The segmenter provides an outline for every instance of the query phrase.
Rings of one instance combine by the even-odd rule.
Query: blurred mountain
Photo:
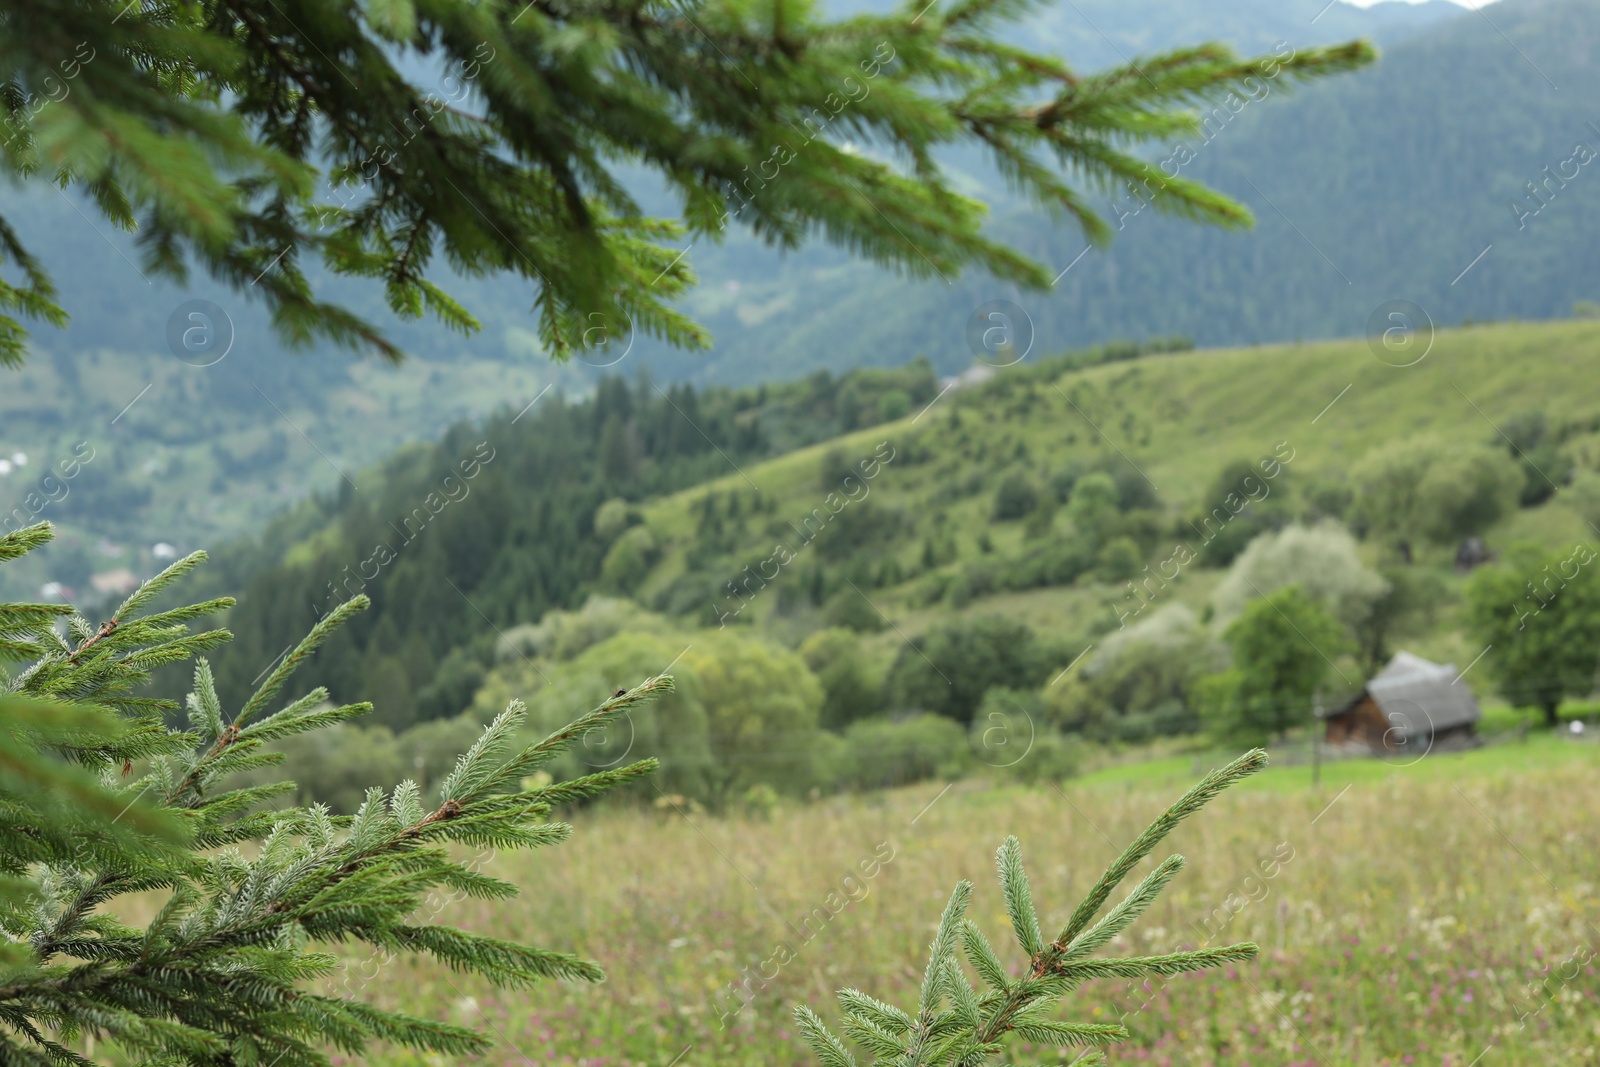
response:
[[[1600,224],[1600,200],[1586,190],[1600,138],[1590,106],[1600,88],[1600,6],[1590,0],[1506,0],[1477,13],[1462,11],[1409,31],[1368,71],[1247,103],[1236,115],[1217,111],[1204,136],[1156,156],[1184,163],[1180,173],[1214,185],[1250,206],[1258,222],[1251,232],[1223,232],[1163,218],[1131,197],[1103,206],[1122,226],[1109,250],[1089,252],[1077,230],[1003,203],[997,207],[994,230],[1064,274],[1050,293],[1021,293],[980,276],[912,283],[819,249],[783,258],[746,240],[690,254],[706,281],[688,301],[719,341],[709,360],[646,353],[662,373],[722,381],[754,380],[816,368],[895,362],[923,353],[946,374],[972,362],[965,327],[976,306],[993,299],[1014,301],[1031,319],[1034,351],[1046,353],[1103,341],[1184,334],[1202,346],[1360,335],[1378,306],[1389,300],[1413,300],[1437,323],[1564,316],[1578,300],[1595,299],[1600,255],[1588,237]]]
[[[1038,6],[1015,37],[1090,71],[1179,45],[1218,39],[1250,54],[1366,36],[1385,46],[1461,20],[1462,9],[1444,0],[1415,4],[1388,2],[1365,8],[1323,0],[1223,2],[1217,0],[1065,0]],[[51,268],[73,320],[65,330],[39,329],[34,336],[39,349],[70,354],[97,349],[161,352],[172,309],[190,297],[210,299],[226,311],[239,335],[242,354],[254,356],[278,345],[260,308],[243,295],[217,287],[198,275],[184,288],[144,276],[135,236],[119,233],[82,204],[55,190],[29,190],[0,196],[0,211]],[[794,319],[818,315],[818,296],[828,300],[866,280],[873,290],[893,284],[891,276],[821,247],[785,257],[740,232],[719,247],[697,246],[689,254],[704,282],[689,304],[715,327],[718,345],[713,354],[669,352],[640,338],[633,355],[663,377],[745,381],[792,374],[797,367],[766,356],[792,339]],[[526,289],[509,279],[457,280],[450,286],[485,324],[482,333],[467,340],[429,323],[395,325],[390,332],[412,352],[427,359],[525,359],[537,355]],[[832,316],[829,345],[800,361],[806,366],[901,362],[912,353],[858,317]],[[976,157],[955,159],[973,193],[995,204],[1001,225],[1025,232],[1038,229]],[[339,279],[324,279],[321,290],[379,321],[390,320],[380,287]],[[674,207],[641,175],[634,184],[651,211],[671,212]],[[1235,150],[1256,160],[1250,135],[1242,128],[1228,131]],[[885,4],[834,4],[832,14],[848,14]],[[1383,144],[1396,132],[1389,121],[1368,135]],[[1051,242],[1070,247],[1071,231],[1062,231]],[[1275,101],[1271,110],[1285,114],[1290,109]],[[863,344],[841,340],[860,333]]]

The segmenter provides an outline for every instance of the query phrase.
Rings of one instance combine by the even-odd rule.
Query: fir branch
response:
[[[139,219],[146,270],[183,282],[196,265],[216,280],[264,298],[279,336],[294,346],[325,340],[399,359],[400,349],[353,310],[315,299],[308,270],[380,281],[393,314],[434,317],[453,330],[476,330],[479,320],[442,285],[441,273],[513,275],[526,289],[543,345],[559,360],[579,346],[593,313],[680,346],[708,346],[710,335],[680,310],[693,274],[674,229],[719,236],[734,222],[785,248],[817,237],[883,264],[921,273],[976,269],[1044,290],[1052,276],[1042,265],[987,236],[984,206],[960,193],[961,176],[944,162],[976,146],[1029,198],[1076,219],[1096,242],[1111,233],[1085,196],[1149,173],[1131,150],[1195,123],[1194,108],[1256,78],[1301,79],[1361,67],[1376,56],[1365,42],[1247,60],[1218,45],[1173,50],[1084,77],[1056,58],[1009,42],[1032,5],[1024,0],[962,0],[832,22],[807,6],[779,2],[765,20],[740,3],[644,4],[587,5],[333,0],[310,8],[229,0],[204,6],[91,0],[78,4],[17,5],[7,13],[13,40],[78,43],[94,61],[71,60],[73,89],[40,119],[19,91],[60,73],[52,49],[17,50],[0,156],[14,179],[77,186],[100,213],[124,230]],[[27,344],[23,319],[64,323],[48,273],[10,226],[0,219],[0,254],[22,277],[0,283],[0,365],[20,363]],[[827,132],[883,147],[882,160],[852,155],[837,136],[814,136],[784,167],[781,193],[747,197],[753,165],[804,128],[822,98],[870,78],[871,86]],[[1157,209],[1225,225],[1249,224],[1243,205],[1192,182],[1169,182]],[[646,218],[620,175],[623,163],[657,173],[678,195],[678,220]],[[476,79],[473,115],[418,87],[401,56]],[[345,207],[323,199],[360,185],[359,202]]]
[[[1043,950],[1044,944],[1026,875],[1021,864],[1020,843],[1015,836],[1006,838],[997,855],[997,867],[1008,914],[1014,931],[1025,953],[1031,957],[1036,956]]]
[[[1112,891],[1140,861],[1183,821],[1232,785],[1263,768],[1267,762],[1266,751],[1255,749],[1242,755],[1224,767],[1211,772],[1148,826],[1109,867],[1072,915],[1053,942],[1052,950],[1064,954],[1067,945],[1078,935],[1098,911]]]
[[[1163,955],[1104,959],[1091,959],[1055,964],[1050,973],[1070,979],[1082,980],[1104,977],[1124,977],[1139,978],[1154,975],[1169,976],[1191,971],[1251,960],[1259,953],[1258,946],[1252,943],[1242,943],[1229,946]]]
[[[1254,943],[1154,956],[1086,958],[1133,922],[1183,868],[1182,856],[1172,856],[1158,866],[1088,932],[1081,932],[1112,890],[1170,831],[1222,791],[1265,764],[1265,754],[1257,749],[1208,776],[1159,816],[1117,859],[1073,914],[1061,938],[1043,945],[1018,840],[1009,836],[997,852],[996,865],[1010,924],[1027,958],[1028,972],[1014,981],[976,924],[964,916],[972,887],[961,881],[946,907],[932,944],[914,1016],[850,988],[839,993],[846,1037],[873,1056],[873,1064],[906,1067],[977,1067],[1003,1052],[1002,1039],[1010,1033],[1027,1042],[1057,1046],[1100,1045],[1127,1039],[1128,1031],[1120,1025],[1065,1022],[1049,1017],[1058,999],[1093,978],[1166,976],[1253,959],[1258,951]],[[855,1067],[853,1053],[811,1010],[801,1005],[794,1011],[802,1036],[825,1067]],[[958,964],[954,951],[957,938],[987,991],[974,990]],[[1105,1062],[1092,1051],[1073,1062],[1085,1066]]]
[[[282,688],[299,665],[314,652],[331,633],[356,613],[370,606],[370,599],[364,595],[359,595],[338,605],[315,624],[305,638],[281,660],[246,702],[231,723],[237,730],[246,726]]]
[[[54,536],[54,526],[46,521],[23,527],[15,531],[0,536],[0,564],[19,558],[29,552],[50,542]]]
[[[571,826],[545,820],[552,806],[596,795],[653,768],[652,760],[533,790],[521,785],[526,766],[637,701],[613,701],[537,746],[507,755],[508,731],[521,714],[514,708],[473,747],[456,781],[462,792],[426,810],[413,783],[371,791],[356,816],[336,818],[320,807],[274,810],[266,806],[294,785],[275,781],[227,789],[228,774],[282,762],[265,742],[343,722],[369,709],[364,703],[330,707],[319,688],[261,717],[296,666],[364,601],[347,603],[320,621],[229,722],[207,662],[196,662],[187,731],[169,727],[158,712],[174,702],[126,695],[157,664],[186,659],[228,637],[224,630],[189,634],[188,624],[232,602],[223,598],[140,616],[151,600],[204,558],[197,553],[157,576],[97,628],[74,616],[69,644],[52,631],[60,612],[0,604],[12,644],[45,650],[13,683],[22,693],[0,695],[0,875],[8,894],[1,902],[0,1056],[9,1062],[90,1064],[88,1058],[49,1035],[94,1032],[136,1060],[211,1067],[227,1062],[327,1067],[329,1047],[357,1054],[375,1039],[446,1057],[482,1054],[489,1042],[471,1030],[306,990],[339,963],[316,943],[358,941],[395,954],[425,955],[499,985],[520,988],[544,980],[598,981],[599,966],[570,953],[526,946],[416,919],[440,888],[480,899],[508,899],[517,887],[455,859],[446,842],[481,841],[512,849],[554,844],[570,836]],[[130,926],[109,914],[119,896],[167,889],[167,902],[144,928]],[[0,553],[16,554],[50,539],[45,525],[0,540]],[[134,758],[146,762],[146,772],[131,778]]]

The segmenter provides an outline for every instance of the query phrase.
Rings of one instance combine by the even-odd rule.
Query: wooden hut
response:
[[[1475,726],[1481,715],[1475,696],[1453,665],[1439,665],[1401,650],[1355,697],[1322,714],[1325,724],[1325,742],[1338,749],[1376,754],[1421,753],[1437,747],[1463,747],[1476,743]]]

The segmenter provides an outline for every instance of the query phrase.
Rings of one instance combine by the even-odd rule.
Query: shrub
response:
[[[1225,624],[1237,618],[1251,601],[1294,583],[1348,625],[1357,625],[1369,615],[1376,603],[1389,592],[1390,583],[1360,561],[1354,537],[1334,519],[1312,526],[1292,524],[1275,533],[1263,534],[1250,543],[1212,595],[1219,620]]]
[[[824,693],[819,722],[824,728],[839,730],[882,709],[882,685],[872,677],[871,668],[862,652],[859,636],[847,629],[831,628],[812,634],[800,646],[799,653],[822,685]]]
[[[596,699],[603,701],[620,689],[630,690],[652,671],[663,670],[692,639],[673,632],[655,633],[627,631],[613,634],[565,659],[555,655],[507,660],[491,671],[474,699],[471,715],[480,723],[494,714],[494,708],[514,699],[528,704],[527,736],[542,736],[559,729],[570,719],[570,711]],[[706,800],[716,791],[708,770],[713,758],[706,706],[693,675],[674,666],[678,685],[659,702],[635,711],[609,728],[590,731],[544,768],[558,783],[619,764],[634,750],[647,751],[662,758],[663,768],[647,791],[662,790]],[[555,613],[571,618],[580,613]]]
[[[753,784],[764,781],[783,793],[797,795],[816,783],[811,753],[819,734],[818,721],[824,697],[822,686],[795,652],[726,630],[696,635],[671,653],[678,658],[673,672],[704,706],[711,759],[706,774],[712,788],[711,799],[718,804]],[[671,773],[671,760],[663,759],[663,771]]]
[[[1600,526],[1600,473],[1588,470],[1583,470],[1575,473],[1569,484],[1560,495],[1562,500],[1590,527]]]
[[[834,783],[841,788],[863,790],[893,787],[933,778],[958,778],[969,772],[974,763],[965,732],[959,724],[939,715],[920,714],[898,721],[877,718],[854,723],[845,732],[839,761],[840,771]]]
[[[1142,509],[1159,509],[1160,500],[1156,490],[1147,477],[1124,462],[1112,472],[1118,509],[1124,512]]]
[[[909,414],[912,403],[911,398],[905,391],[898,389],[889,389],[878,398],[877,413],[880,421],[887,422],[898,420]]]
[[[1520,506],[1529,507],[1542,503],[1556,493],[1559,486],[1569,484],[1573,471],[1572,459],[1561,451],[1550,433],[1547,416],[1541,411],[1531,411],[1512,416],[1500,425],[1505,437],[1498,435],[1490,442],[1491,446],[1505,445],[1509,454],[1521,467],[1524,480],[1517,499]]]
[[[1045,647],[1026,623],[997,616],[946,623],[914,639],[899,652],[890,672],[888,687],[896,707],[932,711],[969,724],[986,691],[995,686],[1030,688],[1040,685],[1053,663],[1052,650]]]
[[[1113,522],[1117,512],[1117,494],[1115,481],[1105,472],[1095,472],[1078,479],[1074,485],[1068,504],[1068,511],[1074,525],[1081,536],[1089,538],[1096,546],[1103,540],[1107,527]]]
[[[1076,738],[1067,736],[1047,726],[1040,725],[1027,755],[1015,763],[1001,766],[995,771],[999,776],[1030,784],[1064,781],[1079,774],[1085,757],[1083,744]]]
[[[656,540],[647,527],[641,525],[630,528],[617,539],[603,560],[600,576],[600,585],[608,591],[620,593],[630,592],[643,582],[659,557],[659,550]]]
[[[1084,471],[1080,465],[1074,464],[1069,464],[1051,475],[1049,482],[1050,492],[1056,501],[1063,504],[1069,501],[1073,489]]]
[[[824,454],[820,464],[818,486],[825,492],[838,492],[847,477],[851,477],[856,473],[850,457],[840,448],[829,448]]]
[[[966,564],[948,584],[947,594],[951,607],[959,611],[965,608],[975,599],[991,594],[996,588],[996,565],[986,560],[977,560]]]
[[[1020,590],[1049,586],[1070,585],[1094,566],[1097,557],[1092,546],[1083,538],[1074,536],[1052,537],[1039,546],[1032,546],[1020,556],[1006,562],[992,581],[992,585],[1009,590]]]
[[[969,731],[969,741],[977,762],[976,771],[995,777],[1024,782],[1059,781],[1076,774],[1082,759],[1082,746],[1074,739],[1066,738],[1049,724],[1039,691],[994,687],[986,693]]]
[[[1143,552],[1137,542],[1127,535],[1119,535],[1106,542],[1096,555],[1096,571],[1102,580],[1115,583],[1129,581],[1139,574],[1144,564]]]
[[[487,670],[485,663],[490,646],[475,641],[480,648],[457,647],[450,650],[440,662],[427,686],[417,692],[416,701],[419,718],[424,722],[452,717],[466,710],[470,705],[474,694],[486,676]]]
[[[1198,554],[1202,566],[1221,567],[1231,564],[1249,543],[1266,532],[1278,529],[1288,520],[1289,512],[1280,479],[1285,475],[1282,465],[1270,458],[1256,463],[1245,460],[1237,460],[1225,465],[1202,498],[1200,513],[1186,524],[1203,539]]]
[[[1349,514],[1354,497],[1354,491],[1345,479],[1331,479],[1313,483],[1305,489],[1303,495],[1305,503],[1304,516],[1309,525],[1326,518],[1342,520]]]
[[[1409,563],[1415,545],[1424,541],[1444,542],[1480,532],[1513,509],[1525,479],[1518,465],[1503,452],[1483,446],[1454,446],[1430,437],[1418,437],[1395,443],[1369,456],[1354,472],[1362,518],[1373,530],[1392,537],[1402,559]]]
[[[823,616],[829,626],[843,628],[863,633],[881,632],[887,625],[885,619],[858,589],[847,586],[837,591],[824,605]]]
[[[1043,692],[1043,709],[1048,724],[1097,740],[1139,741],[1155,736],[1195,732],[1200,724],[1194,701],[1194,685],[1200,677],[1218,670],[1225,664],[1225,651],[1201,628],[1192,611],[1178,603],[1157,609],[1133,625],[1103,638],[1098,648],[1068,675],[1051,683]]]
[[[580,609],[573,611],[555,610],[546,612],[537,624],[516,626],[504,631],[495,645],[494,654],[498,662],[525,661],[541,657],[559,661],[573,658],[595,644],[623,631],[658,633],[668,631],[672,626],[665,618],[646,611],[633,601],[618,597],[590,595]]]
[[[897,509],[886,508],[867,498],[845,505],[826,525],[816,539],[816,548],[822,558],[830,562],[843,561],[886,548],[910,526],[903,513]]]
[[[593,521],[594,535],[602,541],[609,542],[640,518],[637,512],[633,511],[627,501],[621,498],[611,498],[604,502],[596,511]]]
[[[1052,497],[1046,495],[1040,505],[1036,507],[1028,517],[1024,529],[1026,538],[1030,541],[1048,537],[1054,529],[1058,506]]]
[[[1030,514],[1039,505],[1039,492],[1031,479],[1019,472],[1014,472],[1003,478],[996,492],[992,513],[995,521],[1011,521],[1023,518]]]

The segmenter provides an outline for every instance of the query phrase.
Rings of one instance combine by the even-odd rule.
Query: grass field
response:
[[[1065,1002],[1062,1018],[1124,1021],[1133,1039],[1111,1051],[1112,1062],[1170,1065],[1573,1065],[1600,1062],[1600,980],[1592,963],[1600,933],[1600,877],[1594,845],[1600,822],[1600,745],[1538,735],[1465,754],[1431,754],[1409,767],[1367,761],[1328,764],[1314,790],[1306,767],[1273,767],[1187,823],[1153,859],[1179,850],[1191,863],[1166,894],[1110,951],[1131,954],[1254,939],[1262,948],[1255,963],[1141,988],[1118,980],[1091,983]],[[902,1005],[913,1001],[928,941],[942,905],[958,877],[976,882],[973,916],[1009,958],[1016,959],[993,874],[993,851],[1008,832],[1021,837],[1044,923],[1053,930],[1117,850],[1196,777],[1190,756],[1107,770],[1054,789],[991,788],[974,781],[780,808],[769,820],[676,816],[617,809],[582,814],[572,842],[531,856],[489,860],[487,869],[523,884],[524,897],[507,905],[458,904],[446,914],[472,928],[577,951],[602,961],[610,978],[600,987],[551,983],[528,994],[487,990],[441,969],[352,958],[342,982],[351,993],[479,1027],[499,1038],[491,1063],[603,1067],[811,1063],[790,1022],[790,1007],[804,1001],[836,1020],[831,990],[852,984]],[[1011,1062],[1067,1062],[1053,1050],[1015,1046]],[[411,1053],[383,1050],[371,1062],[413,1063]]]

